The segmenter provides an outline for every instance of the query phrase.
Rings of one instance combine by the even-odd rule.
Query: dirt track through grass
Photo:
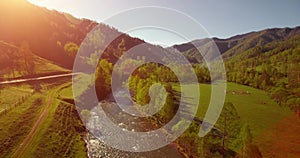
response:
[[[26,149],[26,148],[32,141],[37,132],[38,127],[40,126],[48,115],[50,109],[50,105],[52,104],[55,92],[53,92],[49,94],[47,98],[47,104],[40,115],[36,122],[33,126],[29,133],[25,138],[18,148],[17,149],[15,153],[14,153],[12,157],[15,158],[23,157],[22,156],[23,154]]]

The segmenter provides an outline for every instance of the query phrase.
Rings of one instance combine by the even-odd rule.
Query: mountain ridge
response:
[[[26,1],[19,2],[19,0],[15,0],[13,1],[1,1],[0,13],[4,18],[0,19],[0,24],[1,28],[0,33],[0,40],[10,43],[17,46],[24,42],[28,43],[30,48],[33,53],[41,57],[59,64],[69,69],[72,69],[75,58],[80,45],[90,31],[92,31],[96,26],[101,27],[101,32],[104,36],[104,37],[119,31],[112,27],[105,24],[86,19],[79,19],[74,17],[70,14],[47,9],[42,7],[36,6]],[[111,43],[115,49],[122,39],[126,39],[126,47],[130,48],[134,45],[145,42],[141,39],[130,37],[129,35],[122,33],[121,37],[119,37]],[[18,12],[14,11],[18,9]]]
[[[41,57],[55,62],[69,69],[72,69],[76,53],[81,43],[90,31],[98,25],[101,25],[102,32],[104,35],[108,35],[114,32],[118,32],[118,30],[110,26],[87,19],[79,19],[74,17],[70,14],[47,9],[42,7],[36,6],[24,0],[14,0],[12,1],[1,1],[2,4],[0,8],[0,14],[5,15],[6,19],[1,19],[0,24],[1,28],[0,33],[1,40],[15,45],[19,45],[25,41],[28,43],[33,53]],[[292,28],[272,28],[259,31],[254,31],[244,34],[240,34],[224,39],[216,37],[205,39],[200,39],[189,42],[188,43],[178,44],[168,48],[174,48],[183,53],[190,61],[195,62],[199,61],[199,55],[198,51],[194,46],[205,46],[209,41],[213,40],[219,49],[224,58],[228,58],[236,54],[239,54],[253,47],[267,44],[271,42],[283,40],[293,35],[300,33],[300,26]],[[109,52],[116,51],[120,51],[116,49],[123,39],[126,39],[125,46],[127,51],[128,50],[137,44],[146,43],[144,40],[132,37],[126,34],[122,34],[122,37],[120,37],[113,42]],[[115,61],[114,55],[106,54],[106,58],[113,58],[110,60]],[[11,7],[18,9],[18,12],[7,8]],[[70,60],[65,60],[67,58]]]
[[[260,46],[265,45],[272,42],[285,40],[295,35],[300,34],[300,26],[298,26],[291,28],[287,27],[283,28],[271,28],[259,31],[254,31],[247,33],[243,34],[239,34],[228,38],[224,38],[224,39],[216,37],[200,39],[185,43],[181,44],[177,44],[171,47],[176,49],[180,52],[184,53],[187,56],[194,53],[199,51],[195,48],[198,47],[202,47],[212,40],[213,40],[219,49],[220,53],[222,54],[224,58],[227,58],[232,56],[243,52],[256,46]]]

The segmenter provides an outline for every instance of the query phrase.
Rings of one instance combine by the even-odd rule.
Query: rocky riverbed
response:
[[[183,154],[179,153],[175,145],[168,145],[159,149],[151,151],[145,152],[128,152],[119,150],[111,147],[107,145],[101,140],[96,137],[90,132],[86,136],[86,140],[88,152],[88,156],[91,158],[148,158],[170,158],[168,157],[177,158],[183,158]],[[147,131],[155,129],[148,119],[132,116],[125,113],[119,108],[117,106],[114,102],[106,102],[102,103],[102,107],[105,111],[105,114],[110,117],[111,120],[121,128],[131,131]],[[115,134],[110,136],[115,137]]]

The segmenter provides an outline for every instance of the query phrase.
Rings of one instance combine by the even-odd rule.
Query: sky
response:
[[[227,38],[235,35],[269,28],[280,27],[294,27],[300,25],[300,0],[216,0],[27,0],[31,3],[60,11],[69,13],[78,18],[86,18],[100,22],[106,22],[105,20],[125,10],[129,10],[137,7],[154,6],[173,9],[185,14],[192,18],[202,25],[204,29],[208,32],[208,36],[212,37]],[[126,33],[142,39],[148,42],[165,46],[187,42],[187,40],[192,40],[202,38],[204,36],[195,34],[194,36],[188,39],[183,38],[169,31],[158,29],[148,29],[137,29]],[[127,32],[118,26],[112,26],[123,32]],[[167,21],[160,16],[156,16],[157,20]],[[185,34],[184,30],[182,30],[181,34]]]

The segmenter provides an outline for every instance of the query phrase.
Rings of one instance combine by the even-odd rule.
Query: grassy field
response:
[[[268,96],[266,92],[253,88],[233,83],[228,83],[225,102],[232,102],[237,110],[238,113],[241,118],[242,123],[246,123],[250,126],[251,132],[254,137],[254,143],[258,145],[263,155],[267,157],[274,157],[275,152],[280,152],[281,156],[285,157],[287,156],[294,157],[290,155],[283,156],[284,153],[299,153],[295,155],[300,155],[299,150],[295,150],[295,146],[300,145],[295,142],[300,139],[295,139],[295,137],[298,137],[296,131],[300,132],[299,124],[297,126],[297,121],[299,122],[299,118],[293,116],[293,115],[289,109],[281,107]],[[211,98],[211,84],[200,84],[200,99],[198,111],[197,116],[201,118],[204,116]],[[191,96],[196,93],[192,91],[187,91],[191,94],[183,94],[187,96]],[[193,89],[188,87],[194,86],[195,85],[184,85],[184,88]],[[298,119],[298,120],[293,122],[291,118]],[[274,148],[273,144],[277,144],[277,149]],[[287,129],[286,123],[287,124],[292,128]],[[179,89],[179,87],[175,85],[175,89]],[[277,139],[280,139],[280,143],[278,143]],[[280,137],[286,138],[281,140]],[[286,120],[289,120],[288,124]],[[283,149],[279,148],[282,147]]]
[[[61,89],[60,93],[59,94],[61,98],[73,99],[73,96],[72,85],[70,84],[65,87],[66,88]]]
[[[32,55],[33,60],[34,70],[33,72],[36,74],[45,74],[55,72],[69,72],[71,71],[58,65],[57,64],[45,59],[35,55]],[[11,67],[9,68],[8,68],[0,70],[0,76],[4,78],[11,78],[20,77],[28,75],[32,75],[33,74],[28,74],[25,70],[17,68],[12,69],[12,67]],[[0,40],[0,48],[1,46],[2,42]],[[21,65],[24,63],[19,63],[17,64]]]
[[[32,91],[32,88],[30,86],[26,85],[22,85],[17,87],[3,86],[1,86],[0,89],[0,97],[1,95],[0,102],[0,109],[2,109],[6,104],[10,104],[9,105],[14,103],[21,98],[29,93],[33,92]]]
[[[47,118],[44,123],[42,128],[43,130],[37,135],[37,139],[34,140],[33,146],[29,147],[25,154],[30,157],[43,157],[44,155],[48,155],[48,157],[86,157],[86,151],[85,144],[83,138],[85,133],[85,129],[77,113],[75,106],[61,100],[56,100],[54,106],[51,110],[49,114],[51,117]],[[57,95],[61,98],[70,97],[71,85],[67,84],[59,88]]]
[[[46,131],[39,134],[40,140],[35,139],[35,144],[31,150],[27,150],[26,155],[33,157],[41,157],[47,155],[50,157],[86,157],[86,153],[85,144],[83,138],[85,128],[81,123],[78,116],[77,117],[77,112],[73,105],[66,103],[60,102],[57,109],[53,114],[53,118],[57,118],[54,120],[49,120],[49,126]]]
[[[19,147],[19,145],[23,142],[37,120],[46,107],[49,99],[51,100],[47,114],[41,125],[37,127],[36,132],[32,140],[26,147],[22,155],[25,157],[43,157],[47,155],[47,157],[62,157],[66,156],[77,157],[86,157],[86,151],[85,144],[83,137],[85,130],[81,122],[74,105],[70,104],[58,99],[69,95],[67,92],[71,90],[70,83],[62,84],[55,84],[45,83],[40,87],[45,87],[39,92],[35,92],[32,96],[25,100],[20,105],[13,108],[4,115],[0,115],[0,157],[11,157]],[[0,97],[2,101],[9,102],[13,102],[15,98],[22,97],[24,93],[31,92],[32,88],[28,85],[24,84],[19,86],[2,87]]]
[[[232,102],[236,108],[240,116],[243,123],[249,123],[253,136],[257,135],[277,122],[281,120],[287,116],[291,113],[289,109],[281,107],[268,96],[264,91],[253,88],[246,86],[240,85],[233,83],[227,83],[227,92],[225,102]],[[197,114],[198,117],[203,118],[204,116],[211,98],[211,84],[200,84],[200,99],[199,106]],[[190,90],[190,91],[187,91],[192,94],[183,94],[189,96],[193,95],[196,93]],[[193,88],[187,88],[194,85],[185,85],[185,88],[191,89]]]
[[[0,143],[1,141],[0,148],[0,157],[9,157],[14,151],[22,141],[30,130],[35,121],[36,121],[37,117],[40,113],[43,107],[44,106],[40,106],[44,103],[44,98],[42,94],[36,93],[29,98],[17,107],[13,108],[10,110],[5,114],[0,116]]]
[[[71,71],[55,64],[50,61],[36,56],[35,59],[35,70],[36,74],[40,74],[54,72],[67,72]]]

